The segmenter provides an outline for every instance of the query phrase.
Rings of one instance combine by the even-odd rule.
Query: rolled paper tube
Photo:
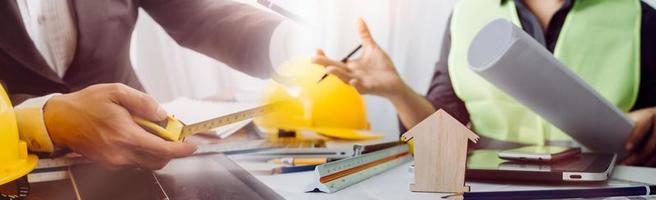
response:
[[[468,61],[470,65],[470,69],[501,90],[570,136],[582,145],[595,152],[617,153],[621,159],[626,153],[624,149],[624,142],[633,128],[633,122],[618,109],[556,58],[546,49],[521,29],[506,19],[497,19],[486,25],[475,37],[470,45],[468,52]]]

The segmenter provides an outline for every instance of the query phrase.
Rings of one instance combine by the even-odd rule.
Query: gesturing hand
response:
[[[373,39],[365,22],[360,18],[357,23],[359,32],[362,42],[363,53],[361,57],[347,62],[346,64],[339,61],[327,58],[322,50],[318,50],[316,55],[313,59],[313,63],[325,66],[327,73],[335,75],[343,81],[352,85],[361,93],[378,95],[388,98],[396,94],[401,94],[401,91],[405,89],[405,86],[388,55],[379,47]]]
[[[624,160],[624,164],[648,166],[656,166],[656,108],[646,108],[629,113],[629,115],[635,122],[635,127],[625,144],[626,148],[630,155]]]
[[[195,144],[168,142],[144,130],[132,120],[132,115],[153,121],[161,121],[166,118],[166,114],[152,98],[141,92],[121,84],[100,84],[89,87],[77,92],[53,97],[47,102],[44,112],[46,126],[54,143],[67,147],[74,151],[79,153],[92,160],[99,161],[109,167],[138,166],[150,169],[159,169],[166,165],[170,159],[190,155],[196,150]]]

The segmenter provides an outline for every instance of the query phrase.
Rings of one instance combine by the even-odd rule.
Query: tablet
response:
[[[117,199],[140,200],[185,199],[219,199],[242,200],[283,200],[285,199],[231,160],[223,154],[206,154],[171,160],[163,169],[156,171],[133,169],[129,168],[118,170],[109,170],[96,164],[76,165],[70,168],[71,179],[78,199],[87,200],[113,200]]]
[[[466,176],[467,180],[483,180],[506,181],[550,182],[602,182],[608,180],[615,164],[616,158],[616,154],[588,153],[583,153],[576,157],[552,163],[518,162],[500,159],[497,155],[497,150],[477,150],[472,152],[468,157]]]

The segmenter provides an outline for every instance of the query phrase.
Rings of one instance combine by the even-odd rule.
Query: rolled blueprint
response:
[[[566,133],[582,145],[595,152],[617,153],[621,159],[625,155],[624,144],[633,127],[633,122],[629,119],[618,109],[556,58],[546,49],[521,29],[506,19],[498,19],[489,23],[479,32],[470,45],[468,55],[468,61],[472,70],[498,88],[546,120]]]

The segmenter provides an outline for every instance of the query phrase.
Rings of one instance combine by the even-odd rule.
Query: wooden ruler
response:
[[[328,193],[332,193],[340,190],[352,185],[405,163],[411,161],[411,155],[407,144],[401,144],[389,148],[345,159],[327,163],[316,167],[314,172],[315,174],[313,182],[306,189],[307,192],[314,191],[319,191]]]

